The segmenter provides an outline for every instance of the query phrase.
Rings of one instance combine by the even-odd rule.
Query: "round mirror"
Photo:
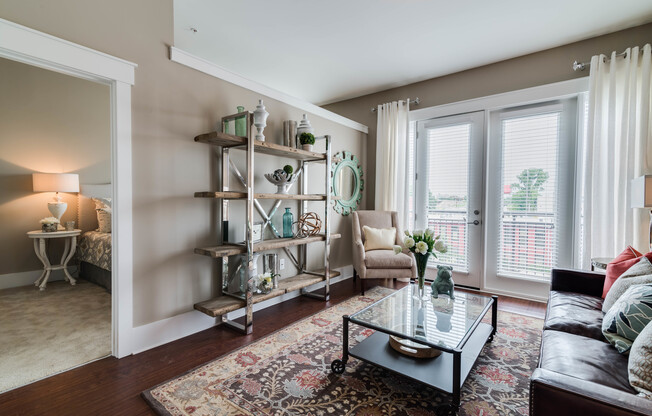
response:
[[[340,152],[335,155],[335,160],[332,165],[332,186],[333,194],[336,198],[334,200],[334,208],[339,214],[346,215],[357,209],[362,193],[364,182],[362,178],[362,170],[359,164],[357,157],[350,153],[351,152]]]

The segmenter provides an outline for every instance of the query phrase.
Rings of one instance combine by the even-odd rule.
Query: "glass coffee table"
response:
[[[438,390],[452,395],[452,402],[447,406],[453,414],[459,409],[461,388],[486,342],[492,342],[497,326],[497,298],[456,291],[454,300],[442,295],[438,298],[419,299],[416,295],[416,286],[411,284],[350,316],[343,315],[343,358],[332,361],[331,368],[335,374],[342,374],[350,357],[354,357],[428,385]],[[375,330],[372,334],[349,350],[349,322]],[[442,354],[433,358],[416,358],[400,353],[388,343],[390,336],[400,339],[403,351],[414,355],[421,347]],[[481,321],[491,308],[491,325]]]

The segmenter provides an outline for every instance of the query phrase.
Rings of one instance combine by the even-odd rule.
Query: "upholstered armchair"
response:
[[[402,253],[396,254],[391,249],[365,251],[364,245],[365,239],[363,228],[365,226],[379,229],[396,228],[396,239],[395,244],[402,244],[403,232],[398,221],[398,216],[397,212],[379,211],[353,211],[352,216],[354,281],[358,275],[361,279],[362,294],[364,294],[366,279],[408,279],[416,277],[416,263],[411,253],[406,250]]]

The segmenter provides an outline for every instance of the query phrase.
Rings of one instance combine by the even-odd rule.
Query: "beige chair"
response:
[[[397,212],[377,211],[352,211],[354,282],[357,274],[361,279],[362,292],[364,296],[365,279],[413,279],[417,274],[416,263],[411,253],[394,254],[393,250],[377,250],[365,251],[363,226],[375,228],[397,228],[395,244],[402,244],[403,232],[398,222],[398,216]]]

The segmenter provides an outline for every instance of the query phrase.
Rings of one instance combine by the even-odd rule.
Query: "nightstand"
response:
[[[41,290],[45,290],[50,274],[52,270],[64,270],[65,279],[72,285],[76,285],[76,280],[70,274],[67,269],[67,265],[75,253],[77,244],[77,238],[81,232],[80,228],[70,231],[43,232],[41,231],[31,231],[27,233],[28,237],[34,240],[34,249],[37,256],[44,266],[44,271],[35,283]],[[48,257],[47,250],[47,240],[54,239],[61,238],[65,239],[65,245],[63,254],[61,259],[61,263],[57,265],[52,265]]]

